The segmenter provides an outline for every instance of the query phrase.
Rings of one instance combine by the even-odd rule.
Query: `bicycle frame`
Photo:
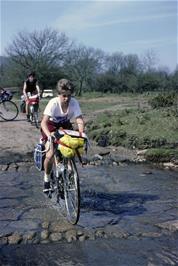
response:
[[[79,176],[77,168],[75,161],[75,157],[69,158],[63,156],[58,149],[58,142],[57,140],[53,142],[50,140],[48,148],[41,153],[48,152],[53,144],[54,150],[54,156],[53,169],[51,175],[51,189],[48,195],[49,198],[56,200],[55,204],[61,204],[61,200],[65,201],[65,207],[68,221],[72,224],[76,224],[78,222],[80,214],[80,185]],[[69,133],[74,136],[83,137],[88,141],[88,139],[85,133],[79,133],[78,131],[64,130],[58,130],[58,133],[63,136],[64,134]]]
[[[31,124],[32,122],[33,124],[33,120],[34,121],[37,128],[38,128],[38,117],[39,101],[39,96],[37,95],[32,95],[34,96],[29,96],[28,101],[27,99],[29,111]]]
[[[28,102],[29,108],[30,108],[35,111],[32,112],[37,111],[38,111],[39,103],[39,99],[38,95],[33,95],[35,96],[31,96],[28,98]]]

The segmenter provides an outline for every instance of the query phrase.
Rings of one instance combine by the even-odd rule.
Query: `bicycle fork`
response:
[[[60,198],[63,198],[64,190],[64,180],[63,182],[64,174],[64,166],[60,164],[57,164],[56,171],[56,182],[55,187],[57,191],[57,202],[59,202]]]

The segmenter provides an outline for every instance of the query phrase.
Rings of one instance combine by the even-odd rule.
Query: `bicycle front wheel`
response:
[[[0,103],[0,117],[5,120],[7,121],[11,121],[15,119],[17,116],[19,112],[17,105],[14,102],[10,101],[4,101]]]
[[[38,112],[34,112],[34,122],[37,129],[39,128],[38,116]]]
[[[29,110],[30,120],[31,124],[33,124],[34,118],[34,108],[32,104],[30,107],[29,105]]]
[[[74,159],[67,159],[65,160],[64,179],[64,193],[66,208],[67,214],[67,218],[70,223],[75,224],[78,222],[80,214],[80,192],[79,177],[76,165]]]

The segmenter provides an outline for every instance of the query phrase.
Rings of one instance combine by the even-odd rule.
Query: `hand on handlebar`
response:
[[[48,142],[53,143],[57,140],[57,139],[54,133],[52,133],[52,134],[48,136]]]

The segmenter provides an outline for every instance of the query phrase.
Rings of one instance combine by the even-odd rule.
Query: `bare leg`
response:
[[[54,158],[46,157],[44,163],[44,170],[47,175],[50,175],[52,169],[53,159]]]
[[[54,150],[53,145],[51,145],[50,150],[46,153],[46,157],[44,163],[44,171],[46,176],[50,176],[50,175],[52,168],[54,157],[53,159],[54,155]],[[46,149],[48,149],[49,142],[47,142],[46,145]],[[46,179],[45,181],[47,181]]]
[[[50,182],[52,166],[54,158],[54,149],[53,145],[51,145],[50,150],[46,153],[46,157],[44,163],[44,187],[43,192],[48,194],[51,189],[50,184]],[[47,150],[49,146],[50,145],[48,141],[45,146]]]
[[[29,118],[29,105],[27,101],[26,102],[26,109],[25,107],[26,111],[27,119]]]

